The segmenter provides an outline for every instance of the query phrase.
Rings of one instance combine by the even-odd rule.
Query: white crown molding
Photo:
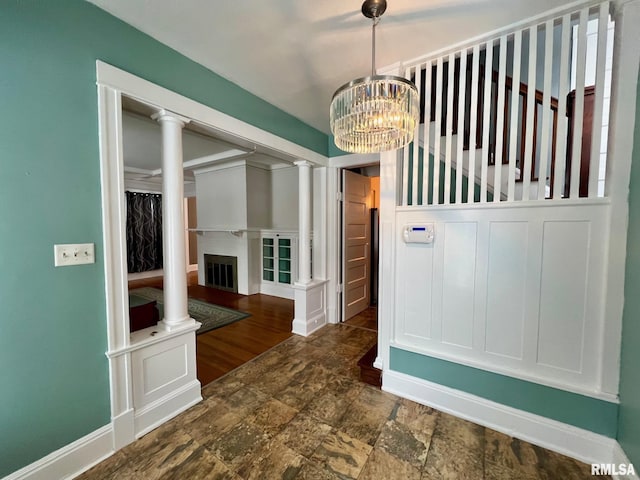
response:
[[[236,160],[230,161],[220,164],[216,164],[192,170],[195,176],[212,172],[235,168],[246,167],[248,161],[244,160]]]

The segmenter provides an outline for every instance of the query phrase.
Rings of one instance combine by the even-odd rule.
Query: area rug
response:
[[[250,316],[248,313],[189,298],[188,301],[188,312],[191,317],[202,324],[200,328],[196,331],[196,334],[201,334],[211,330],[219,328]],[[163,317],[163,303],[164,295],[162,290],[150,287],[134,289],[129,291],[130,294],[156,301],[161,320]]]

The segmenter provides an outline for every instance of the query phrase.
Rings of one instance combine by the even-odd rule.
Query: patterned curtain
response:
[[[127,245],[127,260],[129,273],[140,272],[159,269],[163,268],[162,219],[161,195],[157,194],[139,193],[126,191],[127,209],[126,235]]]

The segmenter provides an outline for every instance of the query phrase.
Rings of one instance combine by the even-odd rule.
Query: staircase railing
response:
[[[605,2],[535,21],[527,25],[501,31],[449,51],[426,56],[404,64],[406,78],[413,79],[421,94],[421,123],[415,132],[421,148],[407,147],[403,152],[403,186],[402,205],[448,204],[527,201],[590,198],[602,196],[598,183],[604,179],[600,169],[606,160],[606,150],[601,143],[603,127],[606,135],[605,82],[609,26],[609,3]],[[587,45],[592,35],[596,47]]]

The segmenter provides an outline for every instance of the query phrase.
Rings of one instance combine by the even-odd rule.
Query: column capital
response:
[[[310,161],[306,160],[298,160],[293,162],[294,164],[295,165],[299,167],[313,167],[313,165]]]
[[[167,121],[177,123],[182,127],[192,121],[188,118],[164,109],[161,110],[151,115],[152,119],[160,123]]]

